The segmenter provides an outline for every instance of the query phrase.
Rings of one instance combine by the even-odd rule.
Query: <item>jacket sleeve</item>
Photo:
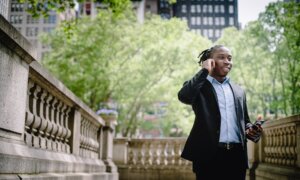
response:
[[[208,75],[208,70],[204,68],[202,68],[193,78],[187,81],[183,84],[183,86],[178,93],[178,98],[182,103],[189,104],[193,104],[196,98],[197,92],[198,94],[200,90],[203,86],[206,81],[206,79]]]
[[[247,104],[246,95],[244,91],[244,113],[243,111],[245,120],[245,123],[246,127],[248,123],[252,124],[249,117],[248,113]]]

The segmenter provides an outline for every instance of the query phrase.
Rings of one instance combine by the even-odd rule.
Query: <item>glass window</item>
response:
[[[29,37],[33,36],[37,36],[38,34],[38,27],[27,27],[26,30],[26,36],[30,36]]]
[[[186,13],[187,12],[186,7],[186,5],[182,5],[181,7],[181,11],[182,13]]]
[[[53,24],[57,23],[56,22],[56,15],[49,15],[49,16],[44,18],[44,23]]]
[[[196,18],[195,17],[191,17],[191,25],[195,25],[196,23]]]
[[[215,13],[219,13],[219,5],[215,5],[214,7],[215,11],[214,9]]]
[[[203,36],[208,37],[208,30],[207,29],[203,29]]]
[[[209,29],[208,32],[208,37],[213,37],[213,29]]]
[[[209,17],[208,20],[209,25],[213,25],[213,17]]]
[[[221,30],[217,29],[215,31],[215,37],[218,38],[220,37],[220,31]]]
[[[208,20],[207,17],[203,17],[203,24],[206,25],[208,24]]]
[[[39,20],[38,18],[34,18],[30,15],[27,15],[27,20],[26,20],[28,24],[36,24],[40,21]]]
[[[224,17],[220,17],[220,25],[225,25],[225,18]]]
[[[229,25],[232,25],[233,27],[234,23],[234,19],[235,18],[231,17],[229,19]]]
[[[208,7],[208,12],[211,13],[213,12],[213,7],[214,6],[210,5]]]
[[[226,12],[225,11],[224,5],[220,5],[220,12],[222,13]]]
[[[229,13],[232,13],[230,14],[234,13],[234,9],[233,5],[230,5],[229,8]]]
[[[201,5],[197,5],[197,12],[200,13],[201,11]]]
[[[195,5],[191,5],[191,13],[195,13],[196,11],[196,6]]]
[[[207,7],[208,9],[207,5],[203,5],[203,12],[206,13],[207,11]]]
[[[201,25],[201,17],[197,17],[196,19],[196,23],[197,25]]]
[[[220,18],[219,17],[215,17],[215,25],[220,25]]]

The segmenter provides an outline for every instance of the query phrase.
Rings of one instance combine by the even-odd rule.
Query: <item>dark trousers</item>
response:
[[[245,180],[246,170],[246,157],[245,157],[243,148],[238,146],[229,150],[223,147],[223,148],[219,147],[215,158],[211,163],[205,165],[201,164],[193,163],[193,169],[196,175],[196,179],[199,180],[217,180],[221,179],[240,180]]]

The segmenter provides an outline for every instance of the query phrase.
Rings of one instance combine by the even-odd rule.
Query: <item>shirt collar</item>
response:
[[[216,79],[209,75],[208,74],[207,79],[211,84],[216,83],[222,84],[229,83],[230,82],[230,78],[229,77],[225,77],[225,80],[221,83],[216,80]]]

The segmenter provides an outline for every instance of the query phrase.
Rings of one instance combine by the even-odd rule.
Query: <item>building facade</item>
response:
[[[8,20],[9,14],[9,10],[8,12],[9,8],[10,0],[0,0],[0,14],[5,18]]]
[[[208,38],[213,41],[215,41],[222,36],[222,29],[232,26],[239,28],[238,17],[238,0],[177,0],[176,4],[173,6],[173,10],[174,16],[182,19],[187,21],[188,25],[190,29],[198,34]]]
[[[32,45],[36,48],[37,56],[37,60],[41,60],[44,54],[50,50],[49,47],[42,44],[39,39],[39,35],[43,33],[50,33],[57,26],[60,21],[70,19],[75,17],[75,11],[69,9],[64,12],[59,14],[55,12],[49,12],[49,17],[44,17],[42,16],[38,18],[34,18],[31,14],[27,13],[26,10],[31,8],[29,4],[25,3],[21,3],[17,0],[11,0],[8,7],[7,6],[9,16],[8,20],[21,34],[27,38]]]

